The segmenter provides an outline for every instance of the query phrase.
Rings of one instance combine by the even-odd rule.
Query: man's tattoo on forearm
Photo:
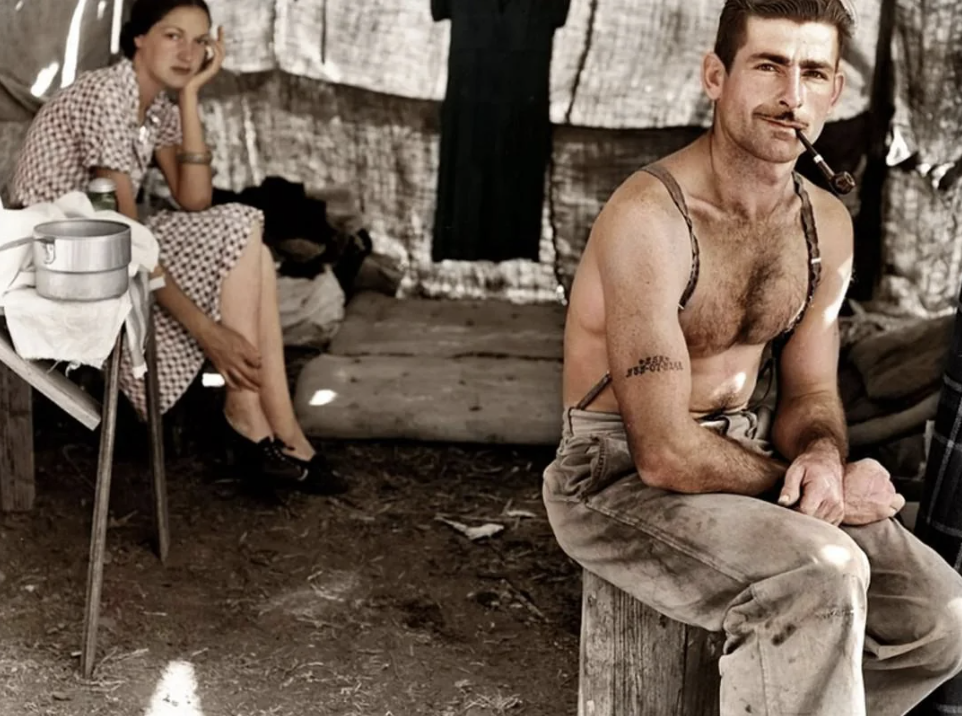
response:
[[[684,368],[682,361],[673,361],[667,356],[661,355],[647,357],[639,360],[638,365],[632,367],[627,370],[626,378],[643,375],[652,372],[677,371],[682,371]]]

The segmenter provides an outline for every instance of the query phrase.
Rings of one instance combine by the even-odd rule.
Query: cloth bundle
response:
[[[113,211],[96,211],[84,193],[72,192],[51,203],[38,204],[18,210],[0,208],[0,308],[6,316],[7,326],[17,353],[27,360],[46,359],[101,368],[112,350],[121,327],[126,325],[126,342],[135,376],[141,378],[147,372],[144,357],[150,290],[157,287],[150,282],[149,273],[158,265],[159,249],[154,235],[141,224]],[[130,287],[127,293],[115,299],[91,302],[55,301],[38,296],[36,289],[31,243],[3,248],[22,238],[32,236],[36,224],[72,218],[93,218],[122,222],[131,227]]]

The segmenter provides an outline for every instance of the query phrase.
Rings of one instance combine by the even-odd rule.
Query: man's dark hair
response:
[[[204,11],[210,22],[211,16],[209,8],[205,0],[135,0],[131,8],[129,20],[124,24],[121,32],[120,43],[123,53],[127,58],[132,59],[137,51],[134,38],[147,34],[151,28],[172,11],[180,7],[195,7]]]
[[[726,0],[720,18],[714,51],[725,66],[726,70],[730,70],[736,54],[746,41],[747,21],[752,17],[763,19],[786,19],[798,22],[815,22],[833,25],[838,30],[839,50],[839,57],[852,36],[855,20],[840,0]]]

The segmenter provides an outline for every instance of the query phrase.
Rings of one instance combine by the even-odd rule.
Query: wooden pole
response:
[[[32,509],[35,497],[34,476],[35,472],[32,406],[32,390],[29,384],[0,362],[0,512],[28,511]]]
[[[152,494],[154,506],[155,548],[162,563],[166,563],[170,543],[165,467],[163,425],[160,406],[159,377],[157,371],[157,354],[154,315],[152,305],[146,342],[146,359],[148,370],[146,378],[146,399],[147,405],[151,471],[152,475]]]
[[[118,335],[115,345],[108,362],[101,428],[101,432],[90,546],[81,661],[81,670],[84,678],[90,679],[93,671],[96,648],[105,555],[113,459],[116,433],[116,418],[118,405],[119,377],[123,336],[122,330]]]

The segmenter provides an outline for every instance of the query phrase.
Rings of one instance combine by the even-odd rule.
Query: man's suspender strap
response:
[[[801,176],[797,173],[793,173],[797,193],[802,203],[801,219],[809,257],[809,282],[806,306],[810,305],[821,279],[821,259],[817,233],[813,210],[809,196],[805,189]]]
[[[700,265],[700,254],[698,242],[693,229],[693,225],[688,207],[682,189],[669,171],[658,164],[651,164],[640,169],[653,176],[663,183],[669,194],[685,221],[688,228],[691,245],[691,268],[688,282],[679,302],[679,310],[683,310],[690,299],[698,280]],[[584,411],[608,386],[612,381],[610,373],[605,373],[603,377],[594,385],[575,407]]]
[[[693,224],[683,191],[671,173],[659,164],[655,163],[644,167],[640,170],[648,173],[662,182],[666,188],[671,198],[684,219],[688,229],[691,247],[691,268],[688,282],[679,302],[679,309],[683,310],[687,304],[697,284],[700,266],[700,254],[699,245],[693,229]]]
[[[796,192],[802,203],[801,219],[809,257],[808,288],[805,307],[798,318],[799,322],[814,298],[814,294],[821,280],[821,260],[814,214],[810,199],[799,174],[793,173]],[[699,271],[699,247],[688,208],[682,190],[670,172],[657,164],[651,164],[641,169],[658,179],[663,183],[688,226],[692,249],[692,266],[689,281],[680,301],[679,309],[683,310],[695,288]],[[588,392],[575,407],[584,411],[608,386],[612,381],[610,372],[605,374]],[[773,359],[777,360],[794,327],[773,341]]]

